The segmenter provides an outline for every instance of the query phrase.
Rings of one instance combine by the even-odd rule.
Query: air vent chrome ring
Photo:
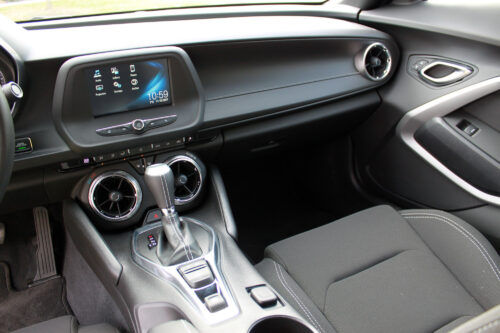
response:
[[[388,48],[383,44],[379,42],[375,42],[366,47],[366,48],[355,56],[355,66],[360,73],[372,81],[380,81],[386,78],[390,73],[392,66],[392,57]]]
[[[175,204],[180,206],[188,204],[194,201],[198,197],[201,192],[203,181],[203,176],[200,165],[196,161],[195,159],[185,155],[177,155],[167,160],[166,162],[173,171],[175,178]]]
[[[95,178],[92,182],[89,190],[88,199],[90,206],[95,213],[102,218],[108,221],[117,222],[126,220],[132,217],[139,209],[142,201],[142,191],[140,186],[136,179],[129,174],[123,171],[110,171],[102,174]]]

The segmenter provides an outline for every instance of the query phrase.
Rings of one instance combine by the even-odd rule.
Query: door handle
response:
[[[450,62],[444,61],[438,60],[440,61],[435,61],[425,66],[419,71],[419,75],[426,81],[431,84],[438,86],[442,86],[451,84],[456,82],[470,75],[473,71],[470,67]],[[444,71],[445,74],[442,76],[439,75]]]

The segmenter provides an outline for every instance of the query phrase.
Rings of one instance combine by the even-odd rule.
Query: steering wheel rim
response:
[[[15,138],[14,127],[9,105],[4,93],[0,90],[0,202],[2,201],[8,184],[10,180],[11,176],[14,158]]]

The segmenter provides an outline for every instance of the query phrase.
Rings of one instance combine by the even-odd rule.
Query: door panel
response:
[[[361,126],[353,138],[357,171],[360,179],[364,185],[382,192],[403,206],[419,206],[465,212],[470,221],[487,234],[500,236],[500,223],[487,223],[484,219],[500,218],[500,97],[500,39],[497,33],[500,24],[497,19],[500,8],[500,4],[471,3],[435,0],[430,0],[404,6],[390,5],[360,13],[360,22],[391,34],[400,46],[401,56],[399,69],[391,82],[379,91],[383,102],[378,110]],[[467,66],[473,72],[462,79],[445,85],[433,84],[425,80],[415,67],[419,59],[445,59]],[[444,70],[433,74],[445,76],[451,73]],[[479,208],[488,207],[486,213]]]

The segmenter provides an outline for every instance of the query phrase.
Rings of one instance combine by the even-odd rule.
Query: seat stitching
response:
[[[478,246],[483,249],[485,255],[488,257],[487,260],[491,265],[493,270],[496,271],[496,275],[499,280],[500,280],[500,271],[498,267],[492,258],[487,250],[481,242],[475,238],[473,234],[455,221],[451,219],[444,216],[438,214],[422,213],[411,213],[415,216],[430,216],[443,218],[443,219],[448,221],[451,223],[459,229],[460,229],[474,239]],[[489,257],[489,262],[488,260]]]
[[[444,222],[452,227],[463,235],[473,244],[477,247],[481,254],[488,264],[493,271],[498,281],[500,281],[500,277],[498,272],[498,268],[493,260],[486,250],[478,240],[468,231],[460,226],[454,221],[443,216],[431,214],[403,214],[401,215],[408,218],[419,219],[433,219],[439,221]]]
[[[473,333],[477,333],[484,332],[499,325],[500,323],[500,319],[496,319],[496,320],[490,322],[473,331]]]
[[[186,243],[183,238],[182,233],[179,235],[175,221],[170,221],[176,234],[176,235],[180,240],[183,246],[186,257],[190,260],[194,259],[193,258],[191,253],[191,258],[189,255],[186,247]],[[167,188],[167,184],[166,179],[164,175],[161,175],[161,181],[162,189],[166,198],[170,201],[170,197]]]
[[[297,303],[301,308],[312,323],[314,326],[322,332],[325,332],[309,310],[301,301],[290,286],[288,284],[284,276],[282,268],[275,262],[276,263],[274,263],[277,274],[280,281],[286,289],[292,296]],[[278,274],[281,273],[281,276]],[[278,271],[279,268],[279,273]]]
[[[294,289],[291,289],[287,283],[282,270],[281,266],[279,266],[275,261],[274,263],[275,269],[279,280],[288,292],[293,298],[299,306],[304,312],[316,329],[317,329],[324,333],[325,332],[319,323],[316,319],[303,303],[300,300],[293,290]],[[281,271],[281,275],[280,277],[280,273]]]

